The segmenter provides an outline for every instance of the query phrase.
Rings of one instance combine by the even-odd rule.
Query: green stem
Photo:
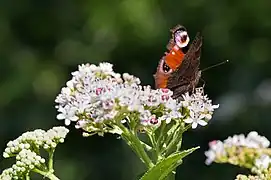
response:
[[[119,125],[123,132],[121,136],[122,136],[124,140],[126,140],[127,143],[134,151],[141,160],[147,167],[149,169],[155,165],[153,163],[145,151],[144,147],[141,142],[136,135],[128,130],[124,125],[120,124]]]
[[[26,180],[30,180],[30,177],[28,172],[25,177]]]
[[[165,141],[163,147],[162,145],[161,154],[163,154],[166,150],[167,152],[168,146],[173,146],[170,144],[172,144],[174,139],[180,128],[180,125],[181,124],[177,123],[176,124],[172,126]]]
[[[53,149],[49,151],[49,156],[48,165],[49,171],[53,170],[53,158],[55,149]]]
[[[167,125],[165,121],[163,121],[161,127],[161,129],[159,135],[157,139],[157,143],[156,148],[158,149],[159,153],[157,156],[157,162],[159,162],[163,157],[163,153],[162,155],[161,151],[163,148],[163,144],[160,143],[163,142],[165,138],[165,133],[166,125]]]
[[[181,148],[182,142],[182,134],[186,131],[191,128],[192,125],[190,124],[188,125],[182,130],[181,135],[179,138],[180,138],[179,141],[178,143],[177,141],[177,147],[176,152]]]
[[[160,133],[158,138],[157,140],[157,144],[160,148],[161,142],[161,140],[164,135],[164,131],[166,126],[166,122],[163,121],[161,127]]]
[[[180,138],[180,137],[182,134],[183,133],[178,131],[180,131],[180,127],[179,127],[174,134],[171,141],[170,142],[163,152],[163,153],[166,152],[166,156],[169,154],[176,145],[178,142],[177,142]]]
[[[39,174],[40,174],[45,177],[51,180],[61,180],[57,177],[52,173],[50,171],[46,172],[42,171],[38,169],[33,169],[33,171]]]
[[[186,128],[185,126],[183,130],[181,126],[177,128],[179,129],[176,130],[176,134],[175,132],[174,135],[171,142],[170,142],[168,146],[165,150],[167,155],[169,155],[169,152],[170,154],[175,147],[177,152],[181,146],[181,142],[180,144],[179,141],[182,141],[182,136],[184,132],[188,130],[191,126],[192,125],[187,125]]]
[[[157,141],[155,137],[155,133],[152,131],[147,131],[147,134],[150,140],[154,151],[153,152],[155,151],[155,155],[154,153],[155,158],[155,162],[158,162],[161,158],[160,152],[160,148]]]
[[[173,172],[171,173],[167,176],[166,180],[175,180],[175,176],[176,172],[175,171],[171,171]]]
[[[50,174],[48,177],[49,179],[54,180],[61,180],[53,174]]]
[[[153,147],[152,147],[146,143],[141,141],[142,146],[143,144],[144,149],[146,149],[148,151],[152,151],[153,149]]]
[[[167,134],[168,135],[166,139],[164,144],[167,146],[171,141],[174,135],[175,133],[176,135],[176,131],[180,124],[178,123],[177,123],[173,125],[170,129]]]

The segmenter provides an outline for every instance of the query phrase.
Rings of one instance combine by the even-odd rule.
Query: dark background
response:
[[[165,1],[157,0],[76,0],[0,0],[0,133],[1,151],[3,151],[7,142],[17,137],[23,132],[37,128],[48,129],[57,125],[63,125],[63,121],[57,121],[54,100],[60,89],[71,77],[70,73],[76,70],[79,63],[98,63],[102,61],[113,62],[115,71],[122,73],[127,72],[135,75],[141,78],[143,84],[154,84],[153,76],[160,58],[166,50],[166,45],[170,37],[169,29],[179,23],[186,26],[192,40],[198,30],[203,33],[204,41],[201,63],[202,69],[223,61],[229,59],[230,63],[205,71],[203,77],[206,83],[205,90],[214,103],[219,103],[220,107],[215,113],[214,117],[207,127],[196,129],[185,134],[184,141],[184,148],[200,145],[201,149],[186,158],[183,165],[178,168],[177,179],[200,179],[204,180],[217,179],[234,179],[237,173],[247,171],[228,165],[214,164],[208,167],[204,163],[204,151],[208,149],[208,142],[214,139],[223,139],[236,133],[247,133],[253,129],[271,139],[270,125],[271,91],[271,0],[229,0],[225,1],[209,0],[183,0],[177,1],[169,0]],[[81,132],[70,126],[71,132],[68,136],[65,143],[58,146],[55,156],[56,163],[56,174],[63,180],[84,180],[93,179],[97,180],[114,179],[128,180],[133,179],[145,169],[142,164],[122,141],[111,135],[99,137],[82,138]],[[10,160],[5,160],[0,163],[1,170],[9,166]]]

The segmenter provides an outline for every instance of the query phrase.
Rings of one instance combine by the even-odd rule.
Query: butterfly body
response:
[[[167,88],[173,91],[173,98],[179,98],[183,93],[192,91],[198,83],[201,75],[201,71],[199,69],[200,59],[200,55],[202,43],[202,36],[198,33],[192,43],[188,46],[189,38],[185,28],[179,25],[171,30],[173,38],[170,41],[167,47],[170,51],[164,55],[161,59],[158,66],[156,74],[154,75],[156,88]]]

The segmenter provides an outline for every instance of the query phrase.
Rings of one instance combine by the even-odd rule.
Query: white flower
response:
[[[75,126],[76,129],[83,128],[86,126],[88,121],[83,119],[78,121],[77,122]]]
[[[214,140],[215,141],[213,141],[209,143],[209,148],[211,148],[207,151],[205,151],[205,156],[206,154],[207,158],[205,162],[206,165],[210,165],[214,160],[215,162],[216,157],[219,155],[224,155],[226,152],[225,151],[223,142]]]
[[[192,110],[190,113],[190,117],[189,117],[183,121],[186,123],[191,124],[192,124],[192,129],[195,129],[198,125],[198,124],[202,126],[206,126],[207,124],[207,122],[202,119],[203,118],[194,112]]]
[[[75,114],[78,109],[79,108],[68,106],[70,105],[67,105],[63,107],[59,107],[58,111],[61,113],[57,115],[57,119],[62,120],[64,119],[65,121],[65,125],[69,125],[71,121],[77,121],[79,119]]]
[[[63,142],[63,140],[66,136],[69,131],[69,130],[64,127],[53,127],[53,128],[47,131],[47,132],[43,130],[38,129],[33,131],[23,133],[21,136],[14,140],[7,143],[7,147],[4,152],[3,155],[6,159],[7,158],[22,151],[23,150],[29,150],[32,145],[34,145],[38,148],[45,145],[46,143],[49,148],[53,143],[53,145],[56,143]]]
[[[258,133],[254,131],[253,131],[249,133],[247,137],[248,141],[252,144],[256,144],[254,145],[260,148],[265,148],[269,147],[270,143],[270,142],[266,137],[258,135]]]
[[[204,153],[207,157],[206,164],[209,164],[215,160],[218,155],[225,155],[226,151],[225,152],[225,148],[238,147],[245,147],[258,149],[259,148],[268,148],[270,143],[265,137],[261,136],[260,136],[257,132],[253,131],[246,136],[244,134],[234,135],[231,137],[229,137],[222,142],[223,141],[213,141],[209,143],[209,144],[210,149]],[[259,168],[261,167],[266,168],[268,167],[270,162],[271,162],[271,158],[269,156],[265,155],[258,158],[255,162],[255,166]]]
[[[142,113],[140,117],[141,123],[144,126],[153,126],[155,127],[160,126],[161,122],[161,120],[160,119],[155,116],[157,115],[152,115],[150,111],[147,110],[143,113]]]
[[[99,65],[101,72],[102,72],[106,74],[110,74],[109,75],[113,72],[112,66],[113,68],[113,65],[109,63],[100,63],[100,67]]]
[[[134,76],[127,73],[124,73],[123,76],[123,80],[124,78],[125,83],[134,84],[140,84],[140,79]]]
[[[16,178],[16,175],[12,175],[15,174],[14,169],[10,168],[7,169],[3,170],[1,176],[0,174],[0,179],[3,180],[13,180],[11,179]]]
[[[229,137],[224,141],[225,145],[230,146],[228,147],[235,146],[242,146],[252,148],[265,148],[269,147],[270,143],[268,139],[262,136],[258,135],[258,133],[254,131],[251,131],[247,136],[246,138],[244,134],[236,135]]]
[[[184,119],[184,122],[187,123],[191,124],[192,122],[192,128],[195,129],[198,125],[205,126],[207,125],[207,121],[211,119],[214,109],[218,108],[220,106],[218,105],[212,105],[211,100],[209,100],[207,96],[203,94],[203,88],[196,88],[195,90],[196,92],[190,96],[189,93],[184,93],[183,98],[182,105],[187,108],[190,112],[189,115],[187,119]]]
[[[267,169],[269,166],[271,162],[271,160],[270,156],[264,154],[262,155],[257,159],[255,161],[255,165],[256,167],[261,169],[264,168],[262,169]]]
[[[31,170],[44,164],[46,159],[42,158],[34,152],[28,149],[22,149],[16,156],[16,163],[12,165],[12,167],[5,170],[4,170],[0,176],[0,178],[1,180],[12,179],[18,179],[19,177],[21,178],[25,175],[23,174],[28,174],[30,171]]]
[[[152,115],[150,111],[147,110],[143,112],[140,116],[140,120],[142,125],[146,126],[149,125],[149,121]]]
[[[40,169],[41,165],[43,169],[45,165],[45,159],[41,157],[38,153],[40,152],[40,148],[43,147],[46,149],[50,148],[52,151],[56,147],[58,143],[63,143],[66,136],[69,130],[64,127],[54,127],[47,131],[39,129],[30,132],[26,132],[16,139],[7,143],[7,147],[3,155],[4,158],[7,158],[15,156],[16,160],[15,164],[13,164],[11,168],[5,169],[0,176],[0,180],[19,179],[25,178],[25,175],[29,173],[32,169],[36,168]]]

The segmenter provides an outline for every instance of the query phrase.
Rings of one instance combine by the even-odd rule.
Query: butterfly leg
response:
[[[204,85],[203,86],[205,85],[205,81],[201,78],[201,71],[199,71],[195,73],[195,79],[193,83],[191,83],[192,87],[192,93],[195,93],[195,89],[198,84],[199,80],[200,80],[204,81]]]
[[[203,83],[202,87],[204,88],[205,87],[205,83],[206,83],[204,79],[200,78],[200,81],[204,82]]]
[[[182,94],[185,94],[183,93],[188,91],[189,84],[185,84],[187,85],[180,86],[173,90],[173,93],[172,98],[174,99],[178,98],[179,100],[183,100]]]

